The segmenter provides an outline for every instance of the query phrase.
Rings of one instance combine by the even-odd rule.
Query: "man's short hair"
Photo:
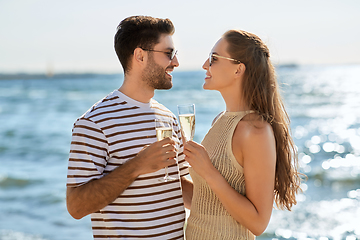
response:
[[[117,28],[117,32],[114,39],[114,45],[116,53],[121,63],[125,73],[130,70],[130,59],[133,54],[135,49],[139,47],[145,49],[152,49],[159,41],[160,35],[163,34],[174,35],[175,29],[173,23],[168,19],[164,19],[156,18],[148,16],[131,16],[121,21]]]

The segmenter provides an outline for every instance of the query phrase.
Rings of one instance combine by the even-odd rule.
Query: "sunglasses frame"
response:
[[[238,60],[232,58],[221,56],[215,53],[211,52],[209,56],[209,65],[211,66],[213,64],[212,57],[214,56],[220,58],[226,59],[232,61],[237,62],[237,64],[241,64],[242,62]]]
[[[178,50],[173,49],[170,53],[170,51],[163,51],[150,49],[146,49],[140,48],[145,51],[156,52],[160,52],[166,54],[169,58],[171,62],[175,57],[177,54]]]

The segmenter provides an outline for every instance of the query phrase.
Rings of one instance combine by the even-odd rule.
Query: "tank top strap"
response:
[[[256,111],[254,110],[244,110],[246,111],[230,112],[224,111],[220,113],[217,117],[219,117],[223,115],[230,116],[246,116],[248,114],[252,113],[256,113]]]

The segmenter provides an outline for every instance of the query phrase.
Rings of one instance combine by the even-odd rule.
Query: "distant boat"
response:
[[[291,63],[287,64],[280,64],[276,67],[285,68],[295,68],[299,67],[299,65],[294,63]]]
[[[51,63],[49,62],[47,66],[47,69],[46,74],[47,78],[52,78],[54,75],[53,67]]]

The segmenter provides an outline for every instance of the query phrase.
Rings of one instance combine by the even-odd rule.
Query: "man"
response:
[[[182,145],[181,136],[178,123],[174,114],[153,99],[155,89],[169,89],[173,86],[171,73],[175,67],[179,66],[172,38],[174,27],[170,19],[161,19],[143,16],[134,16],[125,19],[119,24],[115,38],[115,49],[124,70],[124,80],[122,86],[97,103],[74,123],[69,161],[67,183],[67,205],[69,213],[77,220],[91,213],[94,239],[183,239],[183,227],[185,218],[184,199],[188,207],[190,200],[183,196],[190,196],[192,191],[191,183],[183,177],[189,172],[184,165],[184,156],[181,148],[177,163],[176,152]],[[157,141],[155,133],[155,119],[174,123],[173,137]],[[177,178],[177,181],[165,182],[158,181],[165,176],[164,168],[168,166],[170,176]]]

